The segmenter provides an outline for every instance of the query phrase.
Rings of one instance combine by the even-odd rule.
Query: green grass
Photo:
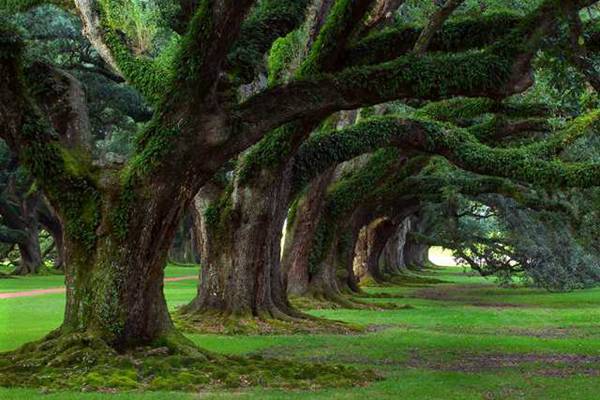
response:
[[[600,288],[567,293],[552,293],[526,288],[507,289],[494,286],[492,281],[463,273],[459,266],[425,271],[425,277],[446,281],[436,284],[366,288],[369,293],[387,293],[397,297],[373,298],[372,302],[395,302],[412,308],[381,311],[353,310],[320,310],[310,312],[318,316],[374,326],[373,332],[359,335],[338,336],[333,335],[255,336],[190,335],[191,339],[203,347],[222,354],[253,354],[298,360],[338,362],[376,369],[385,375],[385,379],[362,388],[335,389],[318,391],[287,391],[258,388],[242,391],[194,394],[180,393],[123,393],[119,394],[71,393],[39,394],[36,390],[0,389],[0,399],[162,399],[167,397],[171,399],[364,399],[597,399],[600,391]],[[0,350],[11,350],[24,343],[41,337],[60,323],[64,301],[62,294],[0,300]],[[61,286],[56,276],[0,280],[0,292]],[[165,292],[171,308],[189,301],[196,293],[196,281],[167,282]],[[167,276],[195,275],[196,269],[170,266],[167,270]]]

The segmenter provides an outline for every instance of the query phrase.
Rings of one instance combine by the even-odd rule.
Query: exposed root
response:
[[[377,311],[389,309],[400,309],[406,307],[392,303],[374,303],[363,300],[359,297],[365,298],[374,297],[363,293],[353,293],[349,295],[337,294],[310,293],[304,296],[291,297],[290,300],[295,308],[308,310],[331,309],[343,309],[372,310]]]
[[[363,327],[339,321],[323,319],[304,314],[302,318],[291,317],[287,315],[279,315],[263,314],[258,316],[248,315],[234,315],[216,311],[207,311],[186,313],[179,312],[174,318],[176,326],[183,331],[193,333],[206,333],[232,335],[268,335],[281,334],[285,335],[294,334],[345,334],[363,332]]]
[[[118,352],[101,339],[89,333],[67,335],[53,334],[39,342],[29,344],[11,353],[0,354],[0,386],[13,387],[40,387],[47,390],[118,391],[141,390],[165,390],[198,391],[210,388],[235,388],[252,386],[306,388],[364,385],[378,377],[371,371],[361,371],[341,365],[313,364],[254,357],[225,357],[200,350],[180,335],[170,336],[152,346],[141,347],[123,352]]]

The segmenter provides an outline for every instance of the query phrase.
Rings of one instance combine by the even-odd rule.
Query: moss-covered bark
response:
[[[360,284],[370,283],[375,282],[380,283],[386,280],[385,272],[380,267],[380,258],[386,245],[398,227],[398,225],[389,219],[380,219],[372,222],[362,228],[355,249],[355,256],[353,266],[356,277]]]
[[[287,212],[289,193],[289,170],[280,174],[269,175],[273,171],[265,171],[259,179],[255,178],[250,182],[241,182],[239,178],[214,201],[200,199],[196,201],[196,215],[203,219],[201,222],[203,242],[200,251],[203,266],[198,296],[183,309],[183,315],[188,321],[201,320],[204,315],[219,315],[226,317],[293,320],[302,317],[300,313],[293,310],[287,300],[283,283],[280,260],[280,250],[281,234]],[[206,199],[209,195],[202,190],[199,194]]]
[[[288,216],[282,260],[282,268],[287,279],[286,287],[288,295],[301,295],[308,290],[309,278],[309,256],[317,225],[324,208],[326,191],[333,177],[334,170],[329,170],[321,175],[310,184],[302,195],[293,204]]]
[[[383,251],[382,255],[379,260],[381,270],[385,273],[391,276],[401,274],[406,266],[404,262],[404,252],[403,252],[406,241],[406,236],[410,227],[411,218],[405,218],[399,225],[394,233],[387,242]]]

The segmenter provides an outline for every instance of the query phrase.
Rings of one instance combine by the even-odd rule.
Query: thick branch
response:
[[[366,23],[365,29],[369,31],[382,28],[393,21],[394,12],[400,8],[405,1],[406,0],[378,0],[376,5],[369,18],[369,19]]]
[[[590,58],[588,50],[586,46],[583,29],[578,9],[572,5],[568,11],[568,18],[570,30],[570,42],[571,46],[569,55],[573,63],[579,70],[594,89],[596,92],[600,93],[600,75]]]
[[[27,242],[28,236],[26,232],[24,231],[9,228],[5,226],[0,226],[0,242],[8,244],[22,244]]]
[[[576,120],[566,129],[554,135],[547,140],[518,148],[492,148],[482,144],[466,130],[460,128],[452,129],[433,122],[401,119],[394,117],[382,117],[364,121],[345,129],[316,136],[307,141],[299,151],[294,169],[294,183],[299,188],[319,173],[336,164],[381,147],[396,146],[405,151],[412,150],[442,155],[464,169],[483,174],[511,178],[545,186],[596,186],[600,184],[600,166],[596,164],[564,163],[557,161],[543,161],[597,126],[600,113],[593,113]]]
[[[228,69],[235,71],[243,82],[248,83],[254,79],[257,72],[264,63],[264,56],[277,38],[283,37],[300,26],[304,18],[309,1],[305,0],[290,1],[286,0],[266,0],[259,3],[242,25],[239,39],[235,44],[228,56]]]
[[[432,38],[428,47],[430,51],[447,52],[456,52],[488,46],[512,32],[524,19],[511,13],[498,13],[475,18],[467,18],[445,24]],[[371,34],[349,47],[344,56],[344,65],[352,66],[379,63],[392,60],[411,51],[422,32],[423,28],[407,27],[400,27],[390,28]]]
[[[422,31],[414,46],[413,51],[416,54],[421,54],[426,52],[434,36],[446,21],[452,14],[465,0],[447,0],[440,10],[437,11],[430,19],[429,23]]]
[[[335,67],[357,27],[358,23],[363,19],[375,0],[337,0],[333,6],[327,19],[317,38],[311,48],[307,58],[303,64],[299,74],[302,76],[308,76],[325,71],[329,71]]]
[[[243,22],[256,0],[223,0],[219,1],[203,0],[198,6],[193,17],[190,22],[188,31],[183,40],[177,67],[176,77],[179,90],[189,93],[197,99],[213,94],[219,79],[226,58],[239,35]]]
[[[172,80],[171,71],[163,65],[147,57],[134,55],[125,42],[119,26],[111,20],[110,16],[121,12],[113,0],[100,1],[96,0],[74,0],[83,25],[83,32],[101,57],[119,76],[123,76],[129,83],[142,93],[147,100],[153,103],[159,102]]]

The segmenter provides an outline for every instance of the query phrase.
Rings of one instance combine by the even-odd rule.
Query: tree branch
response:
[[[413,51],[416,54],[422,54],[426,52],[434,36],[446,21],[452,14],[465,0],[447,0],[440,10],[439,10],[431,17],[429,22],[425,28],[422,31],[414,46]]]
[[[482,174],[516,179],[538,185],[553,187],[559,186],[570,187],[600,186],[600,164],[566,163],[542,160],[557,153],[574,140],[597,127],[600,119],[600,113],[593,113],[573,121],[569,127],[544,141],[517,148],[492,148],[481,143],[465,129],[459,128],[452,129],[438,123],[418,120],[411,120],[394,117],[382,117],[366,120],[347,128],[314,136],[303,144],[296,157],[294,168],[294,182],[296,187],[301,187],[312,178],[333,165],[382,147],[395,146],[404,151],[416,151],[441,155],[464,169]]]

